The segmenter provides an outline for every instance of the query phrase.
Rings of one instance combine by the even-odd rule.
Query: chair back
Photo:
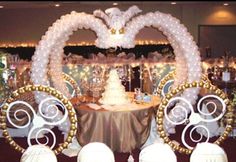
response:
[[[115,160],[114,155],[112,151],[108,146],[103,143],[97,142],[93,142],[88,144],[83,147],[82,148],[79,153],[77,158],[77,162],[115,162]]]
[[[48,161],[53,162],[57,162],[57,158],[55,154],[48,146],[42,145],[33,145],[29,147],[28,147],[21,157],[21,158],[20,162],[44,162]]]
[[[228,162],[228,160],[227,156],[225,152],[220,146],[213,143],[198,143],[196,147],[192,153],[190,158],[190,162]]]
[[[155,143],[153,144],[148,146],[143,149],[140,153],[139,158],[139,162],[177,162],[177,158],[174,152],[168,144],[162,143]]]

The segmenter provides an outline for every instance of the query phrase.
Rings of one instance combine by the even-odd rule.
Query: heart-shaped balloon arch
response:
[[[140,30],[145,27],[153,27],[159,29],[167,38],[174,50],[176,62],[176,74],[173,87],[176,87],[182,83],[186,82],[200,81],[202,73],[200,54],[198,48],[191,35],[183,24],[176,18],[170,15],[158,11],[154,12],[151,12],[133,17],[142,11],[136,6],[132,6],[125,12],[121,11],[117,8],[112,8],[108,9],[104,12],[100,10],[96,10],[93,15],[84,13],[78,13],[73,10],[70,14],[64,15],[53,24],[42,38],[37,46],[33,57],[32,58],[32,68],[31,79],[35,85],[48,85],[48,78],[47,73],[50,71],[51,76],[54,87],[68,97],[71,97],[64,81],[63,82],[62,59],[64,51],[63,49],[73,32],[83,28],[92,30],[96,33],[97,37],[95,45],[100,48],[107,48],[119,46],[125,48],[133,48],[135,45],[135,37]],[[199,91],[197,88],[192,88],[184,91],[182,96],[188,99],[192,105],[194,104],[197,98]],[[36,101],[39,102],[46,98],[46,94],[39,92],[35,94]],[[177,121],[182,119],[181,111],[178,116],[171,116],[172,120]],[[168,128],[169,126],[167,122],[166,127]],[[106,24],[103,23],[105,19]]]

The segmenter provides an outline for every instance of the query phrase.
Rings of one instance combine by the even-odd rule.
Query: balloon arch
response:
[[[64,15],[51,26],[42,38],[37,46],[33,57],[31,79],[35,85],[48,85],[48,70],[50,73],[54,87],[68,97],[71,97],[64,81],[63,82],[62,61],[64,51],[63,49],[73,32],[79,29],[83,29],[83,28],[92,30],[96,33],[97,37],[95,44],[97,47],[106,49],[111,47],[115,47],[119,46],[125,48],[133,48],[135,45],[135,37],[140,30],[145,27],[153,27],[163,32],[163,33],[167,38],[174,50],[176,62],[176,74],[174,80],[174,88],[186,81],[191,82],[200,80],[202,73],[200,54],[198,48],[191,35],[183,24],[176,18],[170,15],[158,11],[154,12],[151,12],[133,17],[142,11],[137,6],[133,6],[123,13],[117,8],[112,8],[108,9],[104,12],[100,10],[95,10],[93,15],[84,13],[78,13],[73,10],[70,14]],[[197,98],[199,92],[198,88],[190,88],[183,92],[182,96],[187,98],[193,105]],[[38,103],[42,100],[46,98],[46,94],[40,92],[34,95]],[[178,116],[171,116],[177,120],[181,120],[181,111]]]

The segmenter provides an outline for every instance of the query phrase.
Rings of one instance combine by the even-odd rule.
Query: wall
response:
[[[232,55],[236,56],[236,49],[234,45],[232,45],[232,42],[236,42],[236,37],[232,37],[236,34],[235,33],[234,31],[230,36],[229,33],[231,31],[227,31],[219,33],[219,35],[209,37],[207,41],[202,40],[201,42],[199,42],[199,25],[236,25],[236,6],[225,6],[213,5],[212,7],[201,5],[198,7],[190,8],[190,7],[186,5],[187,6],[183,6],[183,18],[182,20],[188,29],[189,31],[193,36],[196,42],[203,44],[198,44],[201,52],[203,56],[205,55],[206,51],[206,47],[210,46],[212,52],[211,56],[214,57],[219,57],[223,55],[226,50],[227,50],[231,51],[231,55]],[[202,42],[209,42],[207,46],[207,43]],[[232,32],[232,28],[231,26],[231,30]],[[235,29],[236,31],[236,26]]]
[[[28,42],[37,43],[47,30],[61,15],[67,14],[74,10],[78,12],[84,12],[92,14],[95,9],[100,9],[104,10],[112,6],[104,1],[103,3],[98,3],[95,5],[90,5],[88,2],[85,6],[80,4],[71,6],[62,6],[57,8],[53,7],[35,8],[22,8],[4,9],[4,8],[0,10],[0,43],[24,43],[22,42],[30,43]],[[182,4],[172,5],[164,3],[147,2],[143,2],[138,4],[139,8],[143,10],[142,14],[149,12],[159,11],[171,14],[171,15],[176,17],[186,26],[188,30],[192,35],[195,41],[198,42],[198,25],[207,24],[221,25],[223,24],[232,25],[236,25],[236,3],[228,6],[224,6],[220,3],[192,4]],[[85,41],[94,42],[96,36],[92,31],[86,30],[77,30],[71,37],[69,41],[70,43]],[[165,40],[166,38],[158,30],[151,28],[146,28],[141,30],[136,39],[143,40],[147,39],[158,40]],[[126,4],[117,7],[123,10],[127,10],[132,4]],[[135,5],[135,2],[131,3]]]

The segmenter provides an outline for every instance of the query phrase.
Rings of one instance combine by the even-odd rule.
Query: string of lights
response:
[[[27,47],[34,47],[38,44],[34,43],[0,43],[0,48],[10,48]],[[165,45],[169,44],[169,42],[163,41],[147,40],[139,40],[135,41],[136,45]],[[95,44],[90,42],[83,42],[85,41],[78,43],[67,43],[67,46],[92,46]]]

